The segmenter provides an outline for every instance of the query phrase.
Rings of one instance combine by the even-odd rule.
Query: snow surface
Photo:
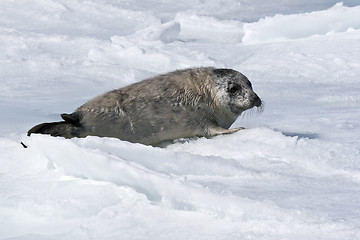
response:
[[[294,1],[208,0],[162,1],[38,0],[0,1],[0,190],[0,239],[222,239],[360,239],[360,83],[360,6],[357,0],[340,3],[328,0],[320,0],[307,4]],[[251,80],[255,90],[265,103],[264,113],[260,114],[255,110],[250,110],[238,119],[232,127],[245,126],[246,130],[234,134],[212,138],[180,139],[164,148],[158,148],[125,142],[117,139],[92,137],[68,140],[41,135],[26,136],[26,131],[39,122],[58,121],[62,112],[70,112],[89,99],[111,89],[118,88],[154,75],[182,68],[196,66],[229,67],[243,72]],[[29,148],[23,149],[19,142],[24,142]]]

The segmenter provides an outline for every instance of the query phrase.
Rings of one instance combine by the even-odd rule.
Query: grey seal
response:
[[[241,113],[250,108],[262,106],[262,101],[254,91],[248,78],[241,73],[231,69],[218,69],[211,67],[202,67],[179,70],[147,79],[122,88],[105,93],[85,103],[70,114],[60,114],[64,121],[38,124],[28,131],[28,135],[34,133],[49,134],[53,136],[61,136],[66,138],[79,137],[85,137],[90,135],[104,137],[113,137],[130,142],[151,145],[156,145],[164,141],[192,137],[211,137],[216,135],[233,133],[244,128],[228,129]]]

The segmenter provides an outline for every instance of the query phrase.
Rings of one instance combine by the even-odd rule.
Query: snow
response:
[[[344,32],[348,30],[360,29],[360,16],[358,15],[360,6],[354,7],[347,7],[343,6],[343,3],[339,3],[327,10],[301,14],[283,15],[276,15],[273,17],[266,17],[255,23],[247,23],[244,27],[245,34],[242,40],[243,43],[266,42],[280,40],[296,39],[309,37],[315,35],[322,35],[335,32]]]
[[[1,1],[0,6],[0,128],[0,239],[238,239],[360,239],[360,111],[359,107],[360,45],[360,4],[356,1],[337,2],[328,0],[314,1],[308,4],[291,1],[163,1],[102,1],[98,0],[76,1],[68,0],[20,1]],[[172,144],[158,148],[107,138],[89,137],[82,139],[66,139],[40,135],[26,136],[26,131],[39,122],[58,121],[62,112],[70,112],[91,98],[112,89],[118,88],[157,74],[183,68],[197,66],[229,67],[240,71],[250,78],[255,90],[265,103],[264,112],[250,110],[238,119],[231,127],[247,127],[242,132],[210,139],[200,138],[175,140]],[[19,142],[25,143],[29,148],[23,148]]]

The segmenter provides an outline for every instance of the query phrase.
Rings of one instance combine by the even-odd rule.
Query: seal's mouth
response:
[[[255,103],[255,105],[257,108],[258,114],[261,114],[264,110],[264,103],[259,97],[259,101]]]
[[[260,114],[263,112],[264,108],[264,103],[256,94],[256,97],[252,100],[252,104],[251,108],[256,107],[257,107],[257,111],[259,115]]]
[[[262,101],[260,106],[257,106],[258,112],[260,115],[264,110],[264,102]]]

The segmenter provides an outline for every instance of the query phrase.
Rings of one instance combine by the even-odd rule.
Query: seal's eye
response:
[[[228,91],[230,92],[228,93],[234,94],[239,91],[241,90],[241,86],[237,85],[233,85],[235,86],[231,86]]]

